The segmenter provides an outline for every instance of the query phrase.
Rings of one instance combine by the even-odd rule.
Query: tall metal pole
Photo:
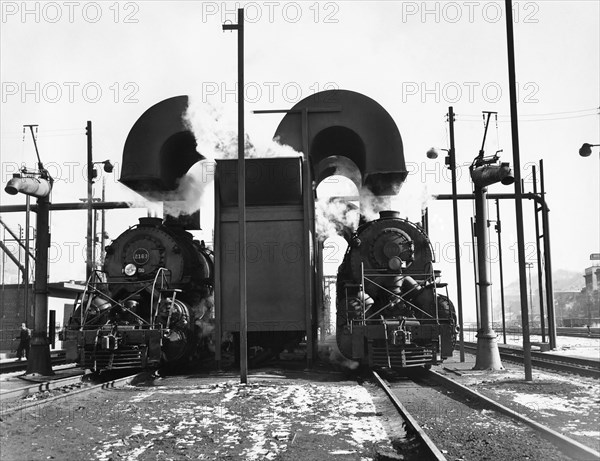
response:
[[[544,307],[543,290],[542,260],[540,242],[541,237],[539,227],[539,218],[538,213],[540,210],[534,201],[534,209],[535,225],[536,239],[537,261],[538,283],[538,297],[540,305],[540,321],[542,342],[546,342]],[[532,167],[533,181],[533,193],[537,195],[537,183],[536,168],[534,164]]]
[[[533,307],[532,289],[531,272],[531,268],[533,267],[533,263],[531,262],[527,262],[525,263],[527,270],[528,274],[528,278],[529,298],[529,302],[531,307]]]
[[[38,207],[36,225],[37,234],[36,239],[36,257],[34,291],[35,301],[34,329],[31,342],[26,374],[37,374],[45,376],[53,374],[51,363],[49,344],[47,334],[48,288],[47,278],[48,274],[48,249],[50,245],[49,218],[49,200],[48,195],[37,199]]]
[[[522,313],[524,362],[525,380],[533,381],[532,372],[530,335],[528,319],[529,315],[529,308],[527,298],[527,293],[525,267],[525,255],[524,236],[520,157],[518,130],[518,120],[514,42],[513,25],[512,0],[505,0],[507,41],[509,82],[511,123],[515,193],[518,257],[519,261],[520,297]]]
[[[238,34],[238,214],[239,236],[239,265],[240,317],[240,380],[243,384],[247,383],[247,303],[246,280],[246,262],[245,258],[246,240],[245,179],[245,164],[244,151],[245,145],[244,122],[244,8],[238,8],[238,24],[223,24],[223,30],[237,30]]]
[[[92,227],[93,219],[92,196],[93,170],[92,141],[92,121],[87,121],[86,129],[87,143],[87,223],[86,246],[86,280],[89,280],[93,270],[93,247],[92,234],[93,232]]]
[[[548,314],[548,328],[550,348],[555,349],[557,345],[556,340],[555,306],[554,307],[553,290],[552,265],[551,261],[550,238],[549,211],[547,204],[543,201],[545,194],[543,160],[540,160],[540,189],[543,206],[542,207],[542,221],[544,248],[544,256],[546,284],[546,302]]]
[[[40,157],[35,136],[33,130],[34,125],[29,125],[38,161],[38,166],[41,180],[49,182],[49,191],[44,195],[40,196],[36,195],[37,199],[36,234],[36,244],[34,294],[35,303],[34,316],[34,329],[31,342],[26,374],[30,375],[35,374],[46,376],[53,375],[48,338],[48,249],[50,245],[50,232],[49,223],[50,201],[48,196],[52,187],[52,179],[43,166]]]
[[[25,290],[24,294],[25,314],[25,320],[28,326],[30,318],[29,293],[30,287],[30,277],[29,273],[30,269],[29,265],[30,259],[30,239],[29,235],[30,229],[30,196],[26,195],[26,205],[25,228],[25,248],[26,246],[24,266],[25,270]]]
[[[93,209],[93,214],[92,237],[92,270],[97,270],[97,244],[96,246],[97,240],[97,223],[98,217],[97,210]]]
[[[479,313],[480,311],[478,282],[477,271],[478,262],[477,257],[476,247],[475,240],[475,224],[473,218],[470,218],[470,224],[472,241],[473,261],[474,275],[475,297],[476,309],[477,331],[480,327],[480,318]]]
[[[459,229],[458,202],[456,198],[457,192],[456,164],[455,157],[454,116],[453,108],[451,105],[448,110],[449,131],[450,141],[450,147],[448,152],[451,174],[453,202],[454,239],[455,249],[456,283],[459,327],[459,339],[460,361],[465,362],[464,337],[463,309],[462,300],[462,287],[461,264]]]
[[[102,208],[101,213],[101,226],[100,249],[100,257],[103,264],[104,259],[105,245],[105,235],[106,231],[105,224],[105,220],[106,210]],[[105,188],[106,178],[107,177],[103,176],[102,181],[102,194],[101,198],[103,204],[105,201]]]
[[[503,369],[497,344],[496,335],[491,324],[491,292],[488,267],[489,265],[488,250],[489,246],[487,228],[488,222],[486,198],[487,188],[475,185],[474,189],[476,214],[475,228],[475,232],[477,239],[477,261],[479,294],[480,322],[480,328],[477,335],[477,354],[474,369],[481,370],[499,370]]]
[[[240,379],[241,383],[247,383],[248,364],[247,363],[247,303],[246,280],[246,261],[245,257],[246,247],[246,212],[245,175],[245,143],[244,110],[244,8],[239,8],[238,13],[238,132],[238,205],[239,219],[240,263],[239,286],[240,284]]]
[[[499,199],[496,199],[496,214],[497,218],[496,225],[496,229],[498,236],[499,261],[500,281],[501,307],[502,319],[503,337],[503,341],[505,345],[507,343],[506,334],[505,307],[504,288],[503,267],[502,250],[501,227],[500,210],[499,203]]]

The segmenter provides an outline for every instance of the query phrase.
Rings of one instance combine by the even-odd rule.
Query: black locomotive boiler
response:
[[[178,225],[165,225],[160,218],[141,218],[139,224],[126,230],[107,247],[103,271],[96,271],[88,282],[84,293],[76,303],[72,317],[65,334],[67,359],[76,360],[82,367],[97,371],[134,368],[152,368],[164,364],[177,363],[195,357],[206,350],[214,321],[213,304],[213,284],[214,277],[213,254],[203,243],[193,239],[192,235]]]
[[[447,285],[438,283],[439,273],[433,269],[433,251],[428,237],[420,226],[399,217],[398,213],[391,211],[380,212],[380,218],[360,226],[351,238],[337,277],[337,340],[340,351],[347,358],[369,367],[403,368],[436,364],[451,356],[455,345],[457,326],[455,310],[447,295],[438,292]]]

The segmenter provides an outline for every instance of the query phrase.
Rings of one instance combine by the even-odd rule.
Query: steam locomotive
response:
[[[210,334],[214,323],[213,305],[214,265],[213,253],[180,226],[164,224],[160,218],[140,218],[139,224],[125,231],[107,247],[103,271],[96,271],[88,281],[85,291],[75,304],[73,314],[64,334],[67,359],[74,360],[81,366],[96,372],[115,369],[154,368],[162,364],[175,364],[199,356],[208,350]]]
[[[455,309],[447,295],[438,292],[447,285],[438,281],[440,273],[433,268],[434,257],[429,238],[420,226],[399,217],[398,213],[392,211],[380,212],[380,218],[361,225],[349,240],[349,246],[338,272],[337,281],[337,342],[341,353],[347,358],[369,367],[381,367],[394,369],[421,366],[429,367],[452,355],[456,339],[457,329]]]

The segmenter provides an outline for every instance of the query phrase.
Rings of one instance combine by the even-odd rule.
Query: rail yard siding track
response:
[[[59,379],[47,381],[15,389],[12,389],[0,392],[0,401],[4,401],[40,392],[49,391],[71,386],[82,385],[83,372],[77,375]]]
[[[26,403],[22,405],[16,405],[5,408],[0,408],[0,418],[26,410],[28,410],[55,402],[61,399],[67,399],[75,395],[86,392],[91,392],[100,389],[110,389],[129,384],[137,375],[131,375],[125,377],[105,382],[100,384],[87,386],[76,390],[72,390],[67,393],[44,399],[41,399]],[[44,387],[51,385],[48,383],[41,383],[36,387],[41,387],[41,391],[45,390]],[[4,407],[4,402],[1,407]]]
[[[428,373],[428,377],[446,387],[480,402],[490,409],[503,414],[511,418],[532,428],[543,437],[558,447],[562,452],[575,459],[590,460],[600,459],[600,452],[592,449],[564,435],[530,419],[523,415],[461,384],[434,371],[430,370]]]
[[[598,328],[592,328],[589,334],[585,328],[567,327],[559,327],[557,330],[557,336],[583,337],[600,338],[600,332]],[[522,335],[522,329],[510,328],[506,328],[506,334],[509,335],[513,334]],[[541,335],[541,328],[530,328],[530,335]],[[464,332],[476,333],[478,328],[467,327]],[[494,330],[501,333],[502,332],[502,328],[495,325]],[[546,331],[546,337],[550,334]]]
[[[539,352],[531,351],[532,362],[532,366],[557,371],[572,373],[595,378],[600,378],[600,362],[596,360],[574,357],[562,356]],[[499,345],[498,347],[500,351],[501,358],[523,364],[523,350]],[[464,345],[467,351],[477,351],[477,343],[465,342]]]
[[[396,450],[389,434],[404,440],[400,425],[392,427],[399,432],[390,430],[388,419],[381,416],[379,402],[386,415],[395,415],[384,394],[370,382],[365,386],[339,376],[312,373],[303,377],[285,374],[257,379],[251,375],[249,384],[239,384],[239,375],[232,381],[223,376],[176,376],[160,378],[150,386],[125,386],[110,392],[97,392],[78,396],[68,402],[69,407],[48,417],[32,415],[28,412],[6,418],[2,437],[3,452],[15,459],[123,459],[300,459],[304,461],[320,461],[324,459],[395,459]],[[26,444],[33,436],[37,445]],[[370,390],[376,390],[375,400]]]
[[[415,433],[422,444],[423,448],[427,455],[427,459],[433,460],[446,461],[446,458],[420,426],[416,420],[408,411],[400,401],[394,394],[392,390],[377,372],[373,371],[373,375],[378,383],[386,393],[392,403],[406,422],[411,431]]]
[[[437,450],[449,459],[540,459],[556,461],[565,459],[588,460],[599,460],[600,453],[588,447],[515,412],[486,397],[434,372],[424,372],[402,377],[398,377],[388,384],[386,391],[402,401],[402,406],[408,411],[437,446]],[[430,459],[441,459],[431,455]]]

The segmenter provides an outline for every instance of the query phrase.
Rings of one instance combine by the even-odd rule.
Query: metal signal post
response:
[[[244,102],[244,8],[239,8],[238,13],[238,24],[223,24],[223,30],[237,30],[238,34],[238,215],[240,255],[239,262],[240,322],[240,380],[243,384],[247,383],[247,302],[246,279],[246,262],[245,258],[246,242],[246,232],[245,161]]]

